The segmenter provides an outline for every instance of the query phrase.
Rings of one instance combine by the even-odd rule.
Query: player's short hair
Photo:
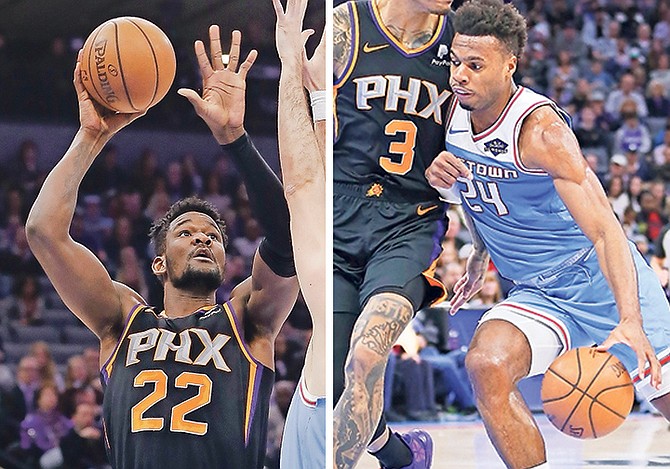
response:
[[[514,56],[520,58],[526,45],[527,37],[527,25],[525,19],[513,5],[499,0],[470,0],[456,10],[454,18],[454,27],[456,32],[468,36],[492,36],[499,40]]]
[[[211,203],[196,197],[188,197],[174,203],[163,217],[152,224],[149,235],[157,255],[162,255],[165,253],[167,232],[169,226],[172,221],[181,215],[188,212],[197,212],[202,213],[210,217],[215,222],[221,233],[224,247],[227,247],[228,238],[226,232],[226,225],[218,211]]]

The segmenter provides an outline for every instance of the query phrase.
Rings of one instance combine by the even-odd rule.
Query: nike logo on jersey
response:
[[[464,133],[469,132],[469,130],[467,129],[456,129],[450,128],[448,132],[450,135]]]
[[[232,337],[224,334],[217,334],[213,339],[207,330],[198,328],[192,328],[182,331],[179,335],[178,343],[174,343],[178,335],[174,332],[159,328],[152,328],[147,330],[131,334],[126,338],[129,341],[125,365],[130,366],[140,362],[139,354],[153,351],[153,361],[165,361],[169,352],[174,352],[174,361],[194,365],[205,366],[211,361],[217,369],[227,372],[231,371],[220,351]],[[192,339],[191,334],[199,339],[201,345],[200,352],[195,358],[191,358],[192,346]]]
[[[417,215],[422,216],[431,211],[437,208],[438,208],[439,205],[432,205],[424,208],[423,206],[419,205],[417,208]]]
[[[363,47],[363,52],[368,53],[370,53],[384,49],[390,46],[390,44],[383,44],[372,46],[369,45],[369,42],[366,42]]]

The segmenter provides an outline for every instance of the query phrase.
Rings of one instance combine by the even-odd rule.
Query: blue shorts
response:
[[[304,469],[325,468],[326,423],[325,398],[317,398],[310,395],[307,391],[303,379],[301,378],[289,408],[285,424],[281,446],[280,469]]]
[[[613,294],[599,265],[594,247],[584,251],[571,263],[541,276],[532,283],[517,284],[504,302],[497,305],[484,315],[479,323],[493,319],[507,320],[519,328],[527,336],[532,352],[531,369],[529,375],[543,374],[555,358],[571,348],[602,343],[619,322],[619,316]],[[631,348],[623,344],[616,344],[609,350],[621,360],[632,376],[638,390],[650,400],[670,392],[670,307],[656,275],[647,264],[635,247],[630,244],[637,273],[639,297],[644,329],[663,366],[663,383],[660,391],[650,387],[648,369],[645,370],[645,379],[639,380],[637,357]]]

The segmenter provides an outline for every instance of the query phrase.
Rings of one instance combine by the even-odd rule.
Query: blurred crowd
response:
[[[670,129],[670,3],[666,0],[538,0],[534,1],[512,0],[528,22],[528,45],[515,77],[517,83],[549,96],[571,115],[574,132],[589,165],[597,175],[626,234],[652,266],[667,290],[670,242]],[[439,420],[458,414],[458,418],[476,415],[472,393],[464,367],[464,359],[470,337],[459,337],[459,330],[449,325],[449,302],[455,284],[465,271],[465,263],[472,247],[458,210],[453,208],[448,213],[450,223],[436,273],[448,289],[447,303],[419,311],[409,330],[399,340],[387,371],[385,412],[389,420]],[[482,289],[466,306],[482,312],[504,299],[512,285],[498,274],[491,264]]]

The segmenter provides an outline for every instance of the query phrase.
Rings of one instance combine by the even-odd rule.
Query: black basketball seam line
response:
[[[565,383],[571,386],[573,388],[566,394],[555,398],[549,399],[543,399],[542,402],[545,403],[549,403],[566,398],[567,397],[576,389],[578,389],[575,384],[571,382],[550,368],[546,372],[550,372],[555,376],[560,379]]]
[[[92,53],[95,49],[95,43],[97,38],[101,33],[103,28],[101,28],[95,35],[92,39],[91,45],[87,59],[88,61],[88,69],[90,75],[91,73],[91,57]],[[96,89],[95,81],[92,76],[89,76],[89,80],[93,87],[94,92],[98,95],[101,103],[106,101],[99,91]]]
[[[587,394],[588,390],[593,384],[597,377],[607,364],[612,357],[610,354],[598,370],[594,375],[594,377],[584,390],[580,390],[582,394],[566,419],[561,429],[562,432],[568,423],[578,407],[584,398]],[[576,353],[578,368],[578,376],[577,383],[579,383],[581,379],[581,363],[579,349],[575,349]]]
[[[604,392],[616,389],[628,387],[633,386],[631,381],[631,383],[627,383],[619,385],[609,387],[601,390],[599,393],[592,397],[593,403],[598,403],[598,404],[612,413],[624,419],[627,417],[623,415],[611,408],[607,405],[598,400],[598,396]]]
[[[145,38],[147,42],[152,53],[153,58],[156,72],[156,77],[154,90],[153,95],[149,103],[149,107],[154,104],[154,99],[156,98],[160,81],[159,72],[158,62],[154,48],[152,43],[141,27],[132,20],[128,19],[128,21],[136,27],[141,33]]]
[[[568,416],[566,418],[561,427],[561,431],[563,432],[567,424],[570,420],[572,416],[583,399],[585,391],[582,391],[582,395],[581,395]],[[581,369],[581,361],[580,356],[579,349],[578,347],[575,351],[578,372],[575,388],[581,379],[582,370]],[[580,391],[582,389],[576,388]]]
[[[123,67],[121,58],[120,54],[118,28],[116,21],[112,21],[114,25],[115,29],[116,37],[116,46],[119,71],[121,78],[122,85],[130,106],[134,111],[140,111],[140,109],[136,108],[133,102],[126,84],[125,77],[123,73]]]

